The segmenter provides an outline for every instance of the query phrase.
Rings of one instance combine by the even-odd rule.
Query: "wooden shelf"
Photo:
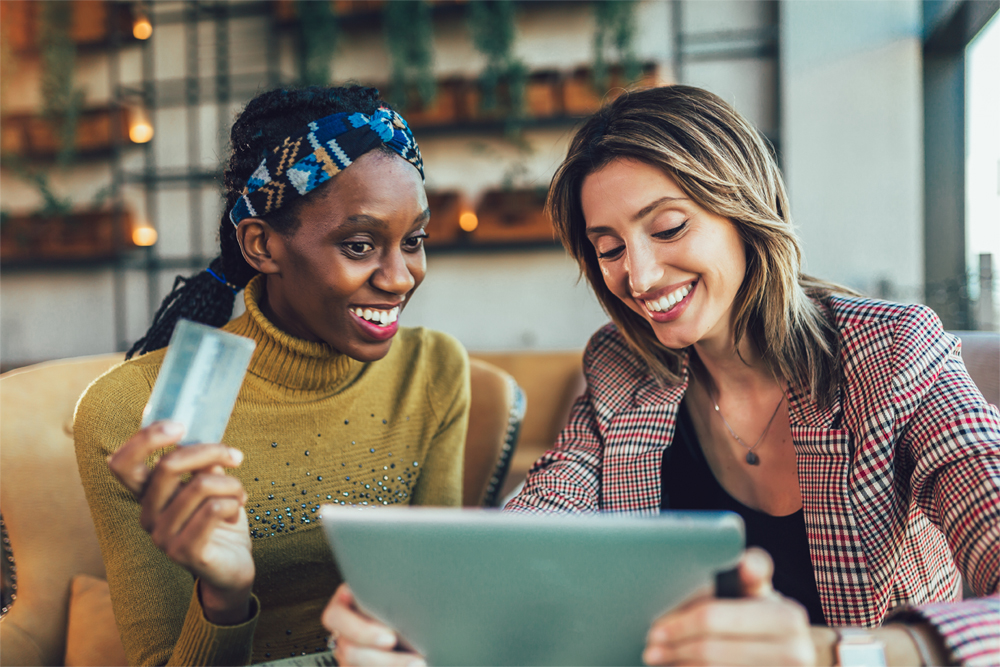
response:
[[[656,63],[645,63],[640,79],[633,83],[625,81],[620,67],[612,67],[607,88],[602,91],[595,88],[592,82],[592,71],[588,68],[578,68],[572,71],[540,70],[530,74],[525,85],[525,103],[524,116],[517,120],[522,127],[566,126],[576,123],[600,109],[603,102],[612,100],[630,87],[646,87],[658,84]],[[401,112],[418,137],[436,134],[448,134],[488,132],[506,128],[511,119],[509,93],[503,84],[497,89],[497,107],[488,111],[481,108],[482,93],[478,79],[451,77],[438,81],[436,98],[424,108],[404,108]],[[390,97],[391,90],[387,87],[383,92],[383,97]]]
[[[108,48],[115,39],[121,42],[138,42],[132,34],[132,4],[105,0],[71,0],[63,3],[72,15],[70,30],[70,37],[81,50]],[[9,41],[10,50],[15,54],[36,56],[38,52],[38,37],[40,21],[40,13],[43,3],[33,0],[4,0],[0,5],[0,21],[5,27],[5,36]],[[114,29],[117,35],[109,34]]]
[[[112,211],[99,210],[75,212],[63,215],[45,216],[41,215],[5,216],[0,231],[0,260],[5,266],[9,264],[32,264],[42,262],[86,261],[102,261],[116,258],[126,250],[134,248],[131,238],[131,220],[127,213],[116,213]]]
[[[533,246],[551,247],[558,244],[551,221],[544,211],[545,191],[536,189],[498,189],[485,192],[474,210],[478,223],[473,231],[464,231],[458,223],[463,212],[472,212],[472,206],[458,190],[428,192],[428,201],[431,212],[431,221],[427,229],[429,237],[427,242],[428,250],[454,249],[468,250],[473,248],[506,249]]]
[[[54,159],[60,151],[61,143],[58,126],[42,116],[36,115],[12,114],[3,116],[0,122],[0,152],[6,157],[17,157],[34,160]],[[109,157],[116,142],[127,143],[128,129],[125,115],[121,109],[103,108],[82,111],[77,121],[75,136],[75,151],[77,157]]]

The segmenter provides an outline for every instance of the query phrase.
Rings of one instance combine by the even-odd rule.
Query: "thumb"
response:
[[[775,593],[772,584],[773,562],[769,554],[765,551],[757,547],[750,547],[744,554],[737,568],[744,597],[767,597]]]

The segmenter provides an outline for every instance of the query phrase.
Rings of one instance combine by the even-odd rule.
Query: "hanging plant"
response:
[[[425,107],[433,101],[436,91],[432,68],[433,60],[433,30],[430,5],[424,0],[386,2],[384,12],[384,31],[386,43],[392,62],[391,103],[400,109]]]
[[[481,0],[470,3],[469,26],[474,46],[486,59],[486,65],[479,78],[481,91],[481,108],[487,112],[498,107],[498,91],[503,83],[507,86],[507,129],[510,136],[519,134],[524,117],[525,90],[527,79],[527,67],[512,54],[516,31],[514,3],[510,0]]]
[[[596,27],[594,39],[594,82],[598,92],[606,91],[610,84],[608,54],[613,54],[614,59],[621,65],[626,83],[633,83],[641,77],[641,68],[635,53],[634,44],[636,31],[635,16],[636,0],[598,0],[593,4]]]
[[[325,86],[331,82],[331,64],[337,46],[339,35],[336,17],[328,0],[298,0],[296,4],[299,18],[302,83],[306,85]]]
[[[40,5],[38,43],[41,56],[41,70],[42,114],[55,128],[60,143],[57,159],[60,166],[67,166],[74,158],[76,128],[83,101],[83,92],[73,87],[76,49],[70,34],[72,14],[63,3],[46,2]]]

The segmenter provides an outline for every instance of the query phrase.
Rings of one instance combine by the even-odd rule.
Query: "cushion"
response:
[[[85,574],[79,574],[73,578],[69,608],[65,664],[70,667],[124,666],[128,664],[113,613],[108,585],[105,580]]]

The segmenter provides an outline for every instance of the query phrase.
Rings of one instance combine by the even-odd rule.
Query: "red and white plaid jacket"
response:
[[[1000,664],[1000,412],[984,400],[961,361],[959,340],[943,331],[939,320],[930,308],[832,296],[823,305],[840,334],[844,378],[837,401],[828,409],[819,408],[803,390],[791,389],[787,398],[811,558],[825,618],[830,625],[878,626],[893,609],[897,615],[915,615],[937,627],[956,663]],[[592,337],[583,359],[588,389],[575,403],[569,422],[552,449],[533,466],[522,492],[506,506],[511,511],[600,511],[656,513],[660,508],[662,452],[672,443],[678,408],[688,383],[666,387],[659,386],[613,324],[606,325]],[[976,593],[992,597],[961,602],[960,570]]]

